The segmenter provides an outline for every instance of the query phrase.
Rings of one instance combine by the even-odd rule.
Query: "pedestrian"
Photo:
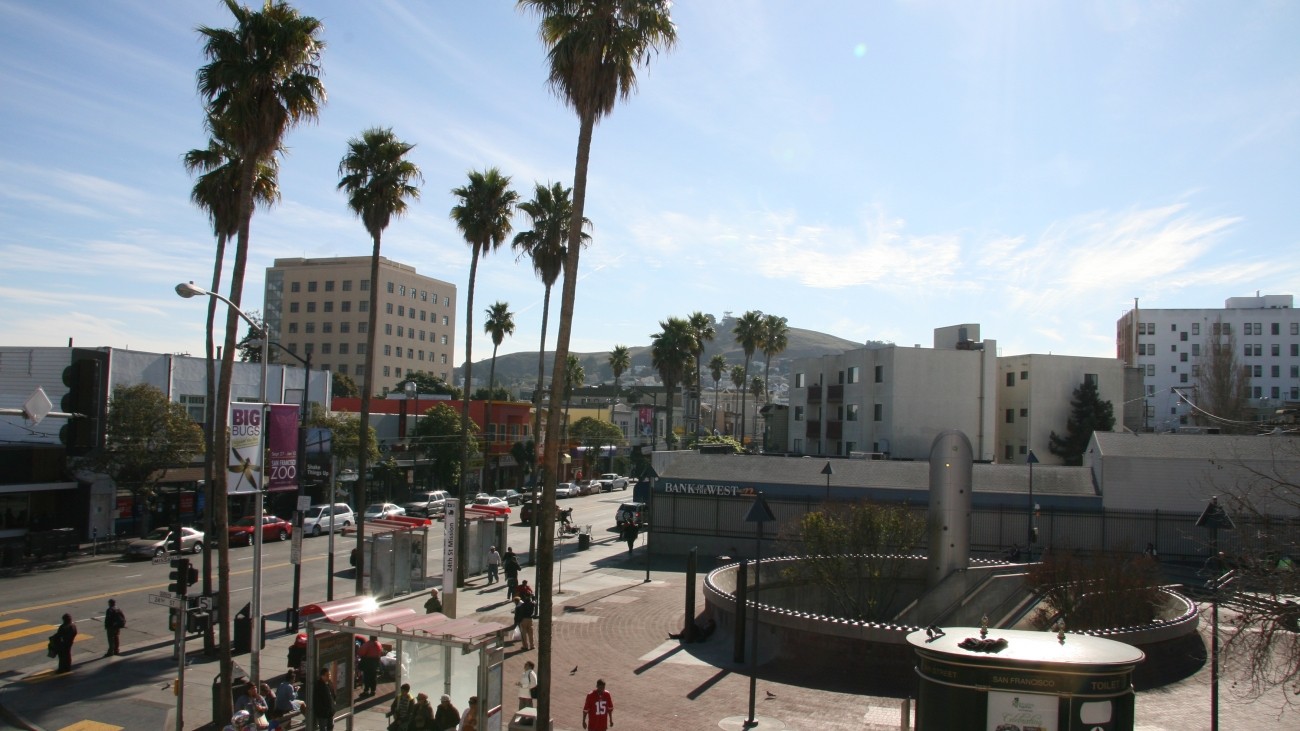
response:
[[[629,553],[633,551],[638,535],[639,529],[635,522],[629,520],[625,522],[623,530],[623,539],[627,542]]]
[[[583,728],[589,731],[603,731],[614,726],[612,697],[605,689],[605,682],[599,678],[596,683],[596,688],[587,695],[583,710]]]
[[[237,698],[234,707],[234,711],[248,711],[254,725],[259,728],[266,728],[268,724],[266,717],[268,706],[255,683],[250,682],[245,685],[244,694]]]
[[[516,597],[521,599],[535,602],[535,595],[527,580],[526,579],[521,581],[520,585],[516,588]]]
[[[312,711],[317,731],[333,731],[333,719],[335,708],[335,689],[328,669],[323,668],[314,684],[312,700]]]
[[[450,696],[445,694],[441,696],[440,703],[435,712],[433,726],[434,731],[453,731],[459,725],[461,718],[459,711],[453,704]]]
[[[303,709],[305,702],[297,698],[298,692],[296,684],[297,672],[290,667],[283,680],[278,686],[274,695],[274,703],[273,708],[278,715],[293,713]]]
[[[49,648],[58,658],[57,673],[65,673],[71,671],[71,651],[78,631],[76,626],[73,622],[70,614],[64,613],[62,617],[62,622],[56,630],[55,634],[50,637]]]
[[[117,607],[114,599],[109,599],[104,619],[104,625],[107,637],[108,647],[105,656],[119,655],[119,637],[121,629],[126,626],[126,619],[123,611]]]
[[[487,556],[488,584],[496,583],[498,580],[498,574],[501,561],[501,557],[495,546],[490,546]]]
[[[1158,554],[1156,548],[1153,543],[1149,542],[1146,547],[1144,551],[1144,555],[1148,558],[1154,560],[1158,560]]]
[[[443,607],[440,594],[437,588],[433,588],[430,593],[430,597],[426,601],[424,606],[427,614],[442,612]]]
[[[375,695],[377,687],[377,678],[383,650],[377,636],[370,636],[358,651],[359,665],[363,675],[363,687],[362,692],[358,697],[358,701]]]
[[[410,693],[410,687],[409,683],[403,683],[389,710],[385,715],[391,720],[388,727],[391,731],[407,731],[414,713],[415,702]]]
[[[434,718],[434,710],[430,703],[428,695],[422,692],[417,694],[416,698],[416,702],[410,726],[409,727],[410,731],[431,731],[436,728]]]
[[[507,547],[506,552],[503,558],[503,567],[507,588],[507,600],[513,599],[517,590],[519,574],[521,570],[521,566],[516,555],[510,547]]]
[[[461,719],[460,731],[478,731],[478,696],[471,696],[468,701],[467,708]]]
[[[518,684],[521,690],[521,698],[527,696],[529,706],[535,706],[535,702],[538,696],[538,677],[535,668],[535,663],[530,660],[525,662],[523,671],[520,680]]]
[[[522,649],[526,651],[534,649],[535,643],[533,629],[533,616],[535,608],[530,596],[516,599],[517,603],[514,612],[514,618],[516,626],[520,632]]]

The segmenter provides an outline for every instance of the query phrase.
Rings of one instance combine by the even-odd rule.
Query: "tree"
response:
[[[695,410],[696,417],[692,437],[698,437],[699,431],[699,407],[702,391],[702,379],[703,357],[706,344],[712,341],[716,335],[715,320],[712,315],[706,314],[700,311],[696,311],[687,318],[695,341],[695,347],[692,353],[694,364],[694,385]]]
[[[517,206],[530,217],[531,228],[516,234],[511,245],[522,256],[529,255],[536,274],[544,284],[544,294],[536,386],[533,393],[533,434],[535,439],[541,434],[541,404],[545,371],[546,337],[549,319],[549,306],[553,285],[558,280],[565,263],[572,214],[571,191],[557,182],[547,186],[537,183],[533,198]],[[584,247],[592,238],[586,231],[592,224],[584,216],[578,238]],[[534,539],[536,520],[530,526],[530,563],[534,560],[535,552]]]
[[[801,557],[785,571],[785,579],[815,584],[827,596],[827,605],[813,610],[847,619],[866,621],[888,621],[902,608],[895,605],[910,558],[921,547],[926,535],[924,518],[905,505],[859,502],[807,513],[791,528],[781,532],[777,540],[788,553]]]
[[[697,349],[695,333],[689,322],[681,318],[670,318],[666,321],[661,321],[661,331],[652,335],[651,355],[652,365],[658,372],[667,392],[668,402],[666,425],[667,438],[671,447],[675,441],[675,434],[673,428],[673,396],[676,389],[688,375],[693,366],[694,358],[693,354]]]
[[[737,318],[733,326],[733,337],[744,353],[744,374],[742,378],[741,385],[749,381],[748,369],[755,353],[762,344],[764,332],[763,312],[752,310]],[[742,399],[741,408],[739,438],[741,442],[745,444],[746,428],[747,394],[742,389],[741,394]]]
[[[167,468],[187,465],[192,457],[202,454],[204,447],[203,429],[190,419],[184,406],[169,400],[164,392],[149,384],[115,387],[109,405],[105,433],[105,448],[93,458],[91,463],[95,469],[109,476],[117,486],[129,489],[134,499],[153,500],[157,483]]]
[[[246,314],[257,326],[249,325],[246,335],[238,342],[239,358],[241,362],[250,363],[261,363],[262,349],[262,340],[265,324],[260,311],[256,310],[250,310]]]
[[[727,362],[725,356],[721,354],[716,354],[710,359],[709,366],[710,374],[714,383],[715,398],[713,423],[716,430],[718,422],[717,418],[719,387],[724,374],[727,370]]]
[[[1241,365],[1236,357],[1237,342],[1231,330],[1219,320],[1212,324],[1212,333],[1207,339],[1198,362],[1199,372],[1197,379],[1193,414],[1197,424],[1217,426],[1223,433],[1252,433],[1256,424],[1250,418],[1249,401],[1251,377],[1249,367]]]
[[[551,718],[550,689],[552,580],[555,501],[554,485],[559,459],[559,402],[568,355],[579,272],[580,235],[584,218],[588,168],[593,130],[598,119],[611,114],[618,99],[628,97],[636,84],[636,69],[661,47],[670,48],[677,36],[669,13],[670,0],[518,0],[518,7],[535,10],[541,18],[539,33],[548,50],[549,82],[553,90],[578,114],[579,128],[573,192],[574,199],[564,271],[559,328],[555,351],[545,454],[547,488],[541,506],[541,547],[536,582],[539,588],[539,718]]]
[[[489,398],[486,399],[485,422],[484,426],[489,444],[501,440],[505,435],[497,431],[491,418],[493,397],[496,391],[495,376],[495,369],[498,350],[506,335],[514,333],[515,325],[508,303],[497,301],[485,311],[484,332],[490,335],[494,346],[490,365],[489,388]],[[499,470],[495,476],[499,479]]]
[[[355,381],[348,375],[339,371],[332,371],[332,393],[334,397],[341,398],[357,398],[360,394],[360,390]]]
[[[418,394],[445,395],[450,396],[454,399],[460,399],[462,394],[459,389],[449,384],[441,378],[426,371],[417,371],[408,374],[396,383],[391,390],[400,392],[404,392],[407,383],[415,383]]]
[[[570,429],[570,437],[581,445],[588,447],[600,447],[606,445],[614,445],[623,444],[626,440],[621,431],[614,425],[604,421],[590,417],[583,417],[573,424]]]
[[[1064,459],[1066,465],[1080,466],[1092,435],[1096,431],[1109,431],[1113,428],[1115,421],[1111,402],[1100,399],[1096,382],[1094,378],[1085,378],[1084,382],[1075,389],[1071,401],[1071,415],[1067,418],[1065,435],[1059,435],[1053,430],[1050,435],[1049,449],[1051,453]]]
[[[744,451],[743,447],[734,437],[719,435],[711,435],[700,438],[697,443],[697,446],[704,445],[724,445],[730,448],[732,454],[742,454]]]
[[[765,406],[771,403],[770,368],[772,357],[783,352],[788,346],[788,326],[786,318],[768,314],[763,320],[761,346],[765,359],[764,375],[763,379],[764,387],[764,402]],[[764,433],[763,447],[766,451],[770,446],[767,442],[767,429]]]
[[[360,430],[360,419],[356,416],[344,413],[333,413],[325,411],[319,404],[311,403],[310,414],[305,425],[311,427],[329,429],[332,433],[331,443],[333,455],[343,465],[359,463],[359,455],[361,447]],[[367,462],[377,461],[380,456],[375,428],[371,425],[368,429],[369,434],[366,440]]]
[[[483,387],[475,390],[472,396],[472,400],[492,401],[508,401],[513,400],[510,392],[506,387],[498,385],[492,388]]]
[[[568,421],[572,395],[574,391],[582,386],[585,381],[585,371],[576,356],[570,355],[565,369],[564,400],[565,442],[566,448],[570,438]]]
[[[419,452],[423,457],[433,461],[433,474],[438,485],[460,485],[464,464],[462,457],[462,445],[469,444],[469,454],[477,454],[482,447],[478,439],[479,430],[472,421],[469,433],[463,433],[464,424],[455,408],[444,402],[439,402],[419,419],[410,433]]]
[[[744,389],[746,374],[745,366],[739,365],[731,367],[730,378],[734,390],[742,396],[742,410],[740,416],[740,428],[733,430],[733,434],[743,446],[743,409]]]
[[[347,150],[339,165],[340,180],[336,188],[347,193],[349,207],[361,220],[372,241],[370,276],[368,324],[363,368],[366,385],[361,395],[360,416],[363,437],[368,437],[369,430],[371,398],[376,386],[375,347],[379,301],[379,268],[382,234],[394,217],[399,217],[407,211],[407,200],[418,200],[420,193],[417,184],[422,178],[419,168],[406,157],[415,145],[398,140],[390,128],[376,128],[365,129],[360,136],[349,140]],[[357,563],[355,575],[355,591],[362,594],[364,581],[364,517],[359,513],[357,517]],[[359,451],[357,490],[360,495],[366,495],[367,465],[368,450],[364,448]]]
[[[610,366],[614,377],[616,397],[611,403],[611,423],[614,418],[614,406],[618,396],[621,392],[621,375],[630,368],[631,362],[629,349],[624,345],[620,345],[615,346],[609,353],[608,362]]]
[[[1030,566],[1025,585],[1046,601],[1030,619],[1036,629],[1048,630],[1062,615],[1072,630],[1097,630],[1146,624],[1156,619],[1164,596],[1159,587],[1162,583],[1158,563],[1151,558],[1128,551],[1104,551],[1084,554],[1066,550],[1055,550],[1046,554],[1040,562]]]
[[[303,121],[315,119],[325,99],[325,89],[319,78],[321,54],[324,48],[319,19],[302,15],[284,2],[267,2],[259,12],[239,6],[235,0],[226,0],[226,6],[234,16],[235,27],[227,29],[199,26],[207,62],[197,72],[197,89],[205,104],[205,122],[212,136],[228,141],[243,164],[240,169],[237,243],[228,300],[234,305],[227,314],[219,383],[230,384],[233,370],[240,305],[248,256],[257,170],[281,148],[288,129]],[[218,604],[221,677],[217,719],[231,716],[231,683],[233,668],[231,653],[226,483],[224,471],[218,471],[214,479],[214,530],[218,535]],[[221,388],[215,410],[215,454],[228,453],[228,422],[230,388]]]

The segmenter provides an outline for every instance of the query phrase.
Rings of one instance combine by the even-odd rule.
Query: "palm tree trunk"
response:
[[[546,337],[549,315],[549,303],[552,287],[548,283],[544,288],[544,303],[538,361],[538,375],[533,397],[534,422],[532,432],[534,443],[534,467],[541,471],[536,477],[544,477],[546,460],[537,460],[537,448],[543,444],[541,438],[541,395],[544,379],[544,362]],[[529,539],[529,565],[536,565],[536,529],[540,519],[535,519],[530,522]],[[534,492],[543,487],[534,478]],[[540,513],[540,505],[534,505],[535,511]]]
[[[489,387],[488,398],[485,405],[485,419],[484,424],[485,446],[484,450],[485,462],[490,456],[493,444],[496,440],[496,435],[492,427],[491,419],[495,371],[495,365],[498,348],[494,341],[493,355],[490,364]],[[491,472],[493,485],[499,478],[498,470]]]
[[[740,423],[740,436],[739,441],[743,449],[745,447],[746,419],[746,413],[748,389],[749,380],[748,377],[748,362],[750,358],[747,353],[744,368],[744,383],[741,388],[742,402],[739,421]]]
[[[369,450],[369,424],[371,401],[376,381],[375,365],[375,349],[379,293],[379,263],[381,248],[381,237],[376,233],[373,237],[373,245],[370,278],[366,353],[364,359],[364,385],[361,395],[357,467],[358,476],[353,485],[353,504],[359,508],[356,516],[357,536],[354,593],[359,596],[364,592],[364,566],[365,562],[364,539],[364,513],[368,482],[367,477]]]
[[[213,534],[215,503],[214,476],[217,470],[218,455],[215,450],[216,382],[215,345],[214,341],[216,309],[218,301],[215,297],[208,297],[205,346],[206,394],[204,482],[205,510],[204,529],[205,537]],[[212,281],[210,291],[219,293],[227,235],[223,232],[218,233]],[[212,567],[213,559],[211,542],[205,538],[203,542],[203,594],[209,596],[213,593],[212,578]],[[204,650],[209,653],[214,642],[210,624],[204,633]]]
[[[595,113],[586,111],[580,114],[580,130],[576,156],[573,193],[573,208],[570,222],[568,248],[563,274],[561,308],[553,368],[545,450],[545,484],[539,518],[541,522],[539,557],[536,579],[539,602],[538,653],[539,687],[538,718],[552,718],[550,685],[552,653],[552,598],[554,550],[555,483],[559,458],[559,439],[561,388],[565,383],[577,283],[586,187],[592,136],[595,123]]]
[[[462,509],[458,512],[457,543],[463,560],[456,561],[456,587],[464,586],[466,574],[464,556],[465,556],[467,535],[464,507],[467,502],[467,480],[469,455],[471,380],[472,366],[473,303],[480,247],[476,242],[472,249],[472,254],[466,305],[465,358],[462,377],[463,395],[463,404],[461,419],[462,436],[461,443],[461,469],[458,491]]]

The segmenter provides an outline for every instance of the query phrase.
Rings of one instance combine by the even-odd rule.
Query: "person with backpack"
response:
[[[108,646],[104,656],[120,655],[119,640],[120,632],[126,625],[125,613],[116,606],[115,599],[109,599],[104,619],[104,625],[107,637]]]

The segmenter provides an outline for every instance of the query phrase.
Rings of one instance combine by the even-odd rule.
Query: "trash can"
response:
[[[251,604],[245,604],[243,608],[235,615],[233,625],[232,654],[250,653],[252,640],[251,633]]]
[[[229,718],[219,718],[221,706],[220,702],[221,676],[219,671],[212,682],[212,718],[217,727],[223,727],[229,722]],[[234,702],[243,686],[247,684],[248,680],[247,673],[236,663],[232,666],[231,706],[233,710]]]
[[[591,525],[586,525],[580,529],[578,537],[578,550],[586,550],[590,548],[591,544]]]
[[[537,722],[537,709],[531,708],[523,708],[515,711],[508,726],[508,731],[535,731],[539,726]],[[553,722],[547,725],[547,731],[553,728]]]

